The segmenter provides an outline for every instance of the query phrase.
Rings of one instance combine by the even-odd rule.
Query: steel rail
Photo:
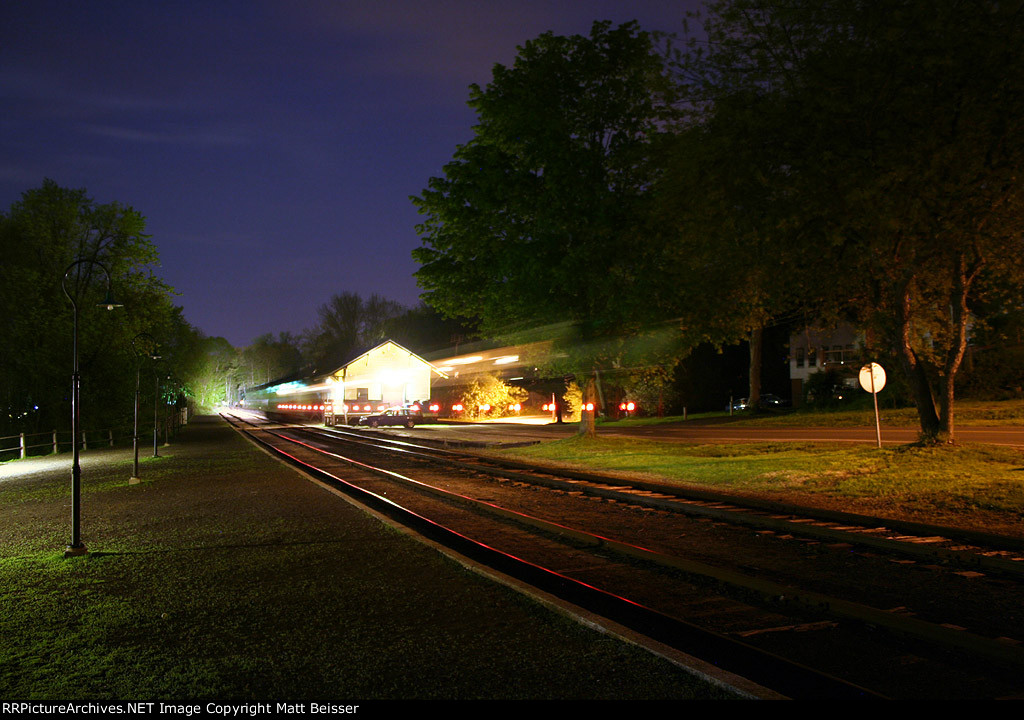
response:
[[[1007,547],[1024,551],[1024,540],[931,525],[840,512],[793,506],[750,498],[741,497],[546,466],[540,466],[470,453],[460,453],[386,438],[383,442],[400,446],[392,450],[430,462],[491,474],[508,479],[537,484],[565,491],[574,491],[624,502],[752,527],[836,542],[848,542],[893,554],[992,572],[1024,579],[1024,562],[1003,559],[965,550],[949,549],[907,540],[878,537],[843,529],[807,524],[808,519],[843,525],[858,525],[866,530],[885,529],[919,537],[941,537],[948,540],[972,541],[989,547]],[[303,428],[353,442],[366,442],[366,435]],[[623,491],[615,486],[624,486],[672,498],[647,497]],[[468,463],[449,457],[439,457],[418,451],[423,450],[472,459]],[[756,512],[772,512],[774,516],[761,515]],[[493,462],[501,468],[485,467]],[[784,517],[779,515],[795,516],[795,520]]]
[[[553,534],[570,538],[586,546],[601,547],[627,557],[680,571],[686,574],[708,579],[733,588],[756,593],[765,600],[776,603],[780,600],[837,618],[854,621],[880,628],[897,635],[921,640],[944,647],[967,651],[979,656],[1024,668],[1024,650],[1015,645],[976,634],[819,593],[789,586],[726,569],[658,552],[523,513],[437,487],[392,471],[368,465],[279,433],[272,433],[280,438],[333,458],[352,463],[370,471],[413,485],[418,489],[449,501],[471,506],[476,509]]]
[[[466,557],[667,645],[702,659],[794,699],[881,698],[877,693],[739,641],[664,614],[636,602],[566,576],[493,547],[442,525],[377,494],[362,488],[284,451],[251,431],[240,429],[246,436],[318,479],[331,483],[363,504],[432,540]],[[398,473],[366,464],[354,459],[329,453],[334,457],[365,471],[393,478],[401,477]],[[288,442],[304,443],[263,429]],[[305,445],[319,453],[325,451]]]

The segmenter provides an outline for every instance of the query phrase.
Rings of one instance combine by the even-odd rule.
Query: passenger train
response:
[[[525,372],[530,364],[521,359],[515,348],[490,349],[428,361],[392,341],[386,341],[330,373],[303,377],[299,375],[283,378],[244,390],[242,405],[274,419],[323,423],[327,425],[356,425],[363,418],[382,413],[390,408],[408,408],[416,414],[417,423],[474,416],[506,417],[532,413],[538,415],[550,413],[554,410],[550,395],[530,392],[525,400],[508,402],[506,407],[479,406],[471,409],[467,404],[466,392],[476,378],[486,375],[499,378],[507,384],[529,385]],[[634,414],[635,406],[620,405],[621,414]]]

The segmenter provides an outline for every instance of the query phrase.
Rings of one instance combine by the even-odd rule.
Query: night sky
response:
[[[681,32],[683,15],[697,0],[556,0],[235,1],[113,2],[35,0],[3,3],[0,17],[0,207],[5,211],[25,192],[49,178],[65,187],[86,189],[97,203],[122,202],[142,213],[162,259],[157,274],[176,289],[187,320],[206,334],[243,346],[262,333],[299,332],[316,323],[316,309],[337,292],[376,293],[410,306],[419,302],[410,251],[420,244],[414,228],[420,218],[408,198],[420,192],[471,135],[474,115],[466,105],[469,83],[487,84],[494,63],[511,64],[518,46],[544,32],[586,35],[594,20],[639,21],[643,29]]]

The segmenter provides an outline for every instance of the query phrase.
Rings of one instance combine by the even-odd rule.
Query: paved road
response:
[[[831,428],[801,428],[793,427],[779,428],[718,425],[679,424],[634,428],[621,432],[611,429],[604,432],[652,439],[711,442],[726,442],[767,441],[780,442],[795,441],[861,443],[876,443],[876,429],[872,427]],[[973,442],[1020,447],[1024,448],[1024,427],[962,427],[955,432],[958,442]],[[918,430],[910,428],[881,428],[882,444],[906,444],[917,440]]]
[[[789,427],[781,428],[740,426],[727,423],[687,422],[628,428],[599,428],[599,435],[641,438],[666,441],[717,443],[748,442],[813,442],[874,444],[876,440],[875,427],[825,428]],[[537,425],[509,423],[480,423],[482,424],[424,425],[409,431],[402,429],[387,429],[387,433],[406,434],[416,437],[439,437],[454,441],[474,441],[503,444],[568,437],[576,432],[576,424],[557,424]],[[1024,426],[1012,427],[973,427],[963,426],[956,431],[958,441],[983,443],[1024,448]],[[883,444],[905,444],[917,440],[917,429],[883,427],[881,431]]]

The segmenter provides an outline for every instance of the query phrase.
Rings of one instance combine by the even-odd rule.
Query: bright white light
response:
[[[481,361],[484,359],[483,356],[476,355],[462,358],[450,359],[447,361],[449,365],[462,365],[469,364]]]

